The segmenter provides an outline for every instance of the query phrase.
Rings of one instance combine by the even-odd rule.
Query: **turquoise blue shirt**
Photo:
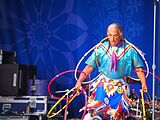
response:
[[[92,54],[87,60],[85,63],[95,68],[97,67],[96,60],[97,58],[99,67],[99,72],[101,72],[107,76],[108,77],[114,79],[124,78],[125,77],[130,76],[135,68],[144,67],[143,63],[137,51],[132,47],[131,47],[127,50],[126,50],[124,55],[119,59],[117,65],[117,69],[115,73],[114,74],[114,70],[110,71],[110,61],[111,57],[109,55],[103,47],[99,46]],[[124,50],[128,45],[125,41],[117,50],[118,57]],[[109,51],[109,53],[112,53],[112,49],[113,48],[109,47],[109,41],[105,41],[103,44]]]

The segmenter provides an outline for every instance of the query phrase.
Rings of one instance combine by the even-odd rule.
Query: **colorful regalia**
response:
[[[118,46],[114,47],[110,46],[109,41],[105,41],[105,42],[100,44],[95,50],[89,58],[87,59],[86,64],[87,64],[95,68],[98,66],[98,69],[101,74],[99,78],[92,83],[91,84],[91,93],[92,93],[89,99],[88,109],[89,109],[93,110],[99,114],[103,114],[103,116],[108,116],[113,117],[123,112],[127,114],[132,103],[132,101],[128,98],[129,90],[128,84],[126,83],[125,78],[131,75],[131,74],[135,68],[143,67],[143,64],[139,55],[135,49],[129,45],[124,41],[121,41],[121,42]]]

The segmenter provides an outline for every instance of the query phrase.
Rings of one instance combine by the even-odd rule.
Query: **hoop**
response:
[[[76,71],[74,70],[68,70],[63,72],[62,72],[58,74],[50,80],[49,84],[48,85],[48,92],[51,97],[55,99],[61,99],[58,97],[53,95],[50,88],[52,83],[57,79],[55,78],[57,78],[67,73],[74,72]],[[84,72],[77,70],[77,72],[83,73],[86,74]],[[67,98],[63,98],[63,100],[67,100]],[[90,77],[88,76],[89,81],[90,79]],[[69,97],[68,99],[70,99]],[[71,88],[71,90],[72,90],[72,89]]]
[[[108,39],[108,37],[103,38],[98,44],[97,44],[87,51],[82,57],[79,61],[77,65],[76,64],[75,73],[74,75],[76,80],[78,80],[77,75],[76,77],[76,73],[80,65],[86,56],[93,50],[98,48],[102,42]],[[123,39],[136,50],[142,58],[143,59],[147,69],[146,79],[148,77],[149,73],[149,67],[147,62],[144,56],[144,53],[134,45],[131,43],[126,39]],[[87,82],[82,82],[82,84],[88,84],[92,82],[97,78],[100,76],[98,74],[96,77],[91,80]],[[138,79],[134,78],[130,76],[128,77],[136,81],[140,81],[140,79]]]

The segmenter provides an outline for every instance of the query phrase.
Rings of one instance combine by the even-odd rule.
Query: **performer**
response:
[[[127,96],[127,92],[128,88],[125,78],[129,76],[130,76],[133,71],[133,69],[139,70],[141,72],[137,72],[137,75],[141,82],[142,86],[142,90],[145,91],[147,90],[146,79],[144,74],[142,71],[144,66],[139,56],[137,51],[130,45],[126,43],[123,39],[123,34],[122,29],[120,25],[116,23],[113,23],[108,26],[107,32],[108,40],[104,41],[92,54],[87,60],[86,63],[87,64],[83,70],[84,73],[81,73],[77,81],[76,86],[78,89],[80,88],[82,83],[87,76],[88,75],[98,66],[98,69],[101,74],[99,78],[92,84],[91,85],[92,89],[92,93],[89,100],[90,100],[88,107],[98,113],[103,111],[103,116],[109,116],[117,120],[120,118],[120,114],[123,112],[128,113],[129,107],[131,106],[132,102]]]

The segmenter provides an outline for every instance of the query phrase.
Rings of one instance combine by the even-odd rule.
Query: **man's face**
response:
[[[108,35],[111,46],[116,46],[120,41],[122,37],[122,36],[118,28],[114,26],[112,27],[108,30],[107,36]]]

